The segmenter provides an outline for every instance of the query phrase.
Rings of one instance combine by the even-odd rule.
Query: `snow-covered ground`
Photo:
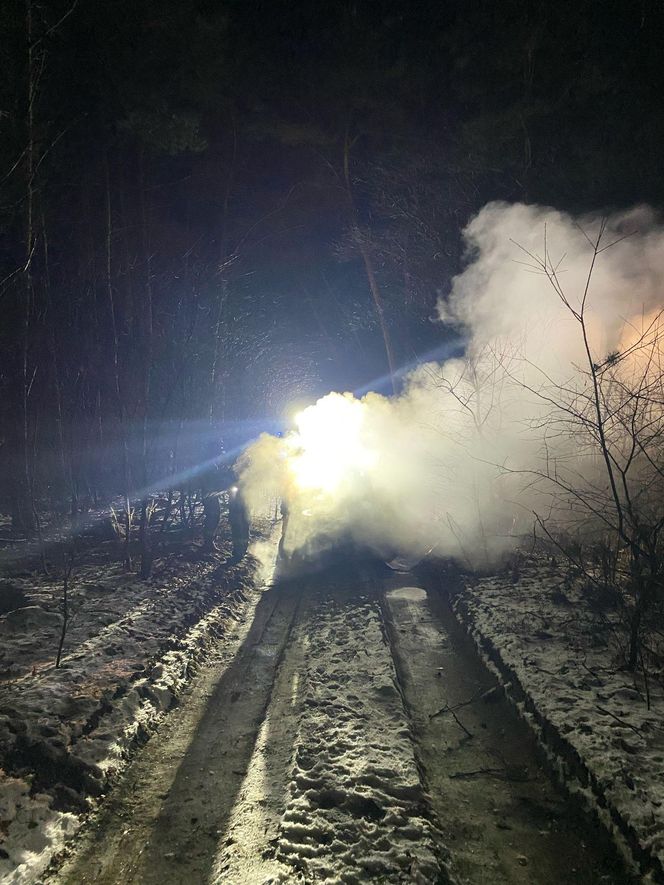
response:
[[[118,853],[132,858],[133,878],[113,878],[113,857],[102,881],[179,882],[191,866],[191,844],[201,848],[200,865],[217,882],[366,881],[427,882],[452,880],[455,854],[446,851],[458,832],[467,843],[469,793],[464,777],[495,771],[494,755],[481,756],[479,745],[498,741],[487,710],[478,709],[476,723],[465,710],[476,690],[456,678],[450,655],[457,654],[422,589],[383,578],[351,566],[338,578],[313,574],[260,590],[277,550],[275,540],[258,543],[240,567],[215,559],[169,555],[160,560],[149,583],[128,578],[112,561],[80,563],[72,578],[73,617],[59,670],[53,664],[61,623],[59,581],[14,571],[10,580],[25,604],[0,619],[4,678],[0,686],[0,881],[34,883],[125,765],[131,749],[145,739],[184,690],[197,668],[223,647],[223,665],[205,666],[196,716],[159,750],[167,724],[136,761],[154,752],[164,771],[146,762],[155,822],[137,806],[116,818]],[[617,833],[653,881],[660,881],[664,854],[664,699],[659,674],[650,674],[648,709],[643,683],[618,667],[614,612],[592,610],[581,592],[554,567],[532,560],[516,574],[467,581],[455,597],[455,611],[544,744],[567,787],[576,790]],[[495,810],[471,818],[494,828],[489,854],[512,857],[524,882],[545,855],[515,839],[516,812],[509,817],[496,799]],[[96,867],[88,861],[108,834],[101,827],[83,861],[63,882],[96,881]],[[438,713],[456,703],[475,736]],[[537,773],[533,765],[518,795],[532,789]],[[459,822],[453,822],[450,795],[459,795]],[[506,831],[511,841],[501,855],[495,844]],[[544,844],[561,835],[548,829],[540,834]],[[189,701],[168,719],[169,724],[193,706]],[[407,679],[395,669],[394,645]],[[476,801],[489,803],[489,789]],[[426,791],[441,791],[440,802]],[[395,617],[386,628],[385,611]]]
[[[125,764],[131,749],[144,741],[182,692],[215,643],[230,633],[256,601],[265,565],[257,555],[249,555],[238,565],[228,565],[224,557],[200,558],[192,548],[184,555],[168,554],[155,563],[154,578],[143,582],[124,572],[118,562],[83,559],[74,569],[71,579],[69,623],[60,668],[54,663],[62,626],[62,592],[60,578],[14,568],[6,572],[5,593],[16,594],[21,606],[0,618],[0,880],[10,883],[34,882]],[[274,557],[274,546],[258,542],[252,553],[261,555],[263,546]]]
[[[415,758],[410,730],[376,601],[358,591],[354,597],[308,601],[292,637],[273,697],[273,708],[268,711],[241,793],[231,818],[226,846],[220,855],[212,881],[238,885],[249,882],[335,882],[357,885],[365,881],[430,883],[448,881],[439,832],[431,820]],[[275,739],[274,728],[283,728],[286,721],[293,734]]]
[[[643,677],[635,677],[620,666],[618,616],[610,610],[598,611],[580,587],[566,581],[558,568],[534,561],[521,567],[519,575],[505,575],[465,581],[454,601],[455,611],[492,667],[496,668],[520,710],[534,727],[567,788],[576,791],[610,828],[625,851],[639,864],[645,881],[664,881],[664,693],[661,673],[651,673],[646,687]]]
[[[244,625],[241,646],[218,648],[219,665],[205,667],[178,709],[131,764],[121,782],[86,827],[67,859],[45,879],[59,885],[188,885],[191,881],[230,885],[267,885],[271,882],[386,883],[448,883],[554,885],[564,882],[625,884],[621,863],[546,779],[529,732],[517,719],[452,615],[437,596],[418,586],[414,575],[395,575],[367,562],[349,560],[326,569],[282,574],[263,594]]]

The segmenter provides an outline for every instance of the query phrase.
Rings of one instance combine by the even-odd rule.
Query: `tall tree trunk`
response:
[[[62,384],[55,327],[55,313],[50,282],[49,254],[47,233],[45,217],[42,210],[41,223],[41,231],[43,251],[44,271],[44,287],[48,312],[48,331],[53,379],[53,388],[55,395],[55,414],[58,467],[59,465],[61,487],[60,491],[61,495],[69,495],[70,499],[74,497],[73,480],[71,469],[71,461],[68,462],[65,443]]]
[[[130,551],[132,520],[130,493],[131,483],[128,434],[126,418],[126,412],[121,385],[118,322],[113,283],[113,225],[108,155],[105,155],[106,213],[106,272],[107,292],[113,340],[113,376],[118,412],[123,474],[125,517],[124,567],[128,570],[132,567]]]
[[[149,461],[149,443],[148,434],[150,409],[153,342],[153,298],[149,227],[145,195],[144,157],[142,151],[139,162],[139,191],[142,255],[144,271],[143,302],[141,321],[141,342],[143,383],[142,398],[142,429],[141,452],[143,497],[141,503],[140,539],[141,545],[141,559],[140,578],[146,579],[151,575],[153,555],[150,533],[150,521],[152,510],[152,500],[148,492],[150,480]]]
[[[221,279],[215,320],[214,347],[210,375],[209,422],[211,426],[217,417],[224,418],[225,406],[225,390],[217,393],[217,382],[219,373],[220,353],[220,346],[224,313],[228,297],[228,267],[232,260],[232,256],[228,254],[228,234],[229,204],[234,182],[237,153],[237,129],[233,120],[233,144],[230,163],[226,180],[220,225],[221,232],[219,246],[219,267]]]
[[[13,506],[12,521],[14,529],[31,534],[35,531],[36,523],[29,449],[29,399],[33,377],[29,366],[32,300],[33,296],[32,263],[34,248],[34,218],[35,128],[35,104],[38,86],[38,74],[35,62],[33,15],[32,0],[25,0],[25,19],[27,50],[27,75],[26,79],[27,105],[25,168],[25,205],[23,270],[18,292],[21,303],[22,324],[20,346],[19,390],[17,422],[17,432],[15,438],[18,468],[13,477]]]
[[[351,142],[347,131],[344,140],[343,169],[345,186],[349,209],[351,234],[355,244],[362,258],[375,312],[382,334],[391,383],[392,391],[396,394],[396,367],[391,338],[384,312],[382,297],[376,276],[372,258],[366,240],[361,231],[354,196],[350,171],[350,156]]]

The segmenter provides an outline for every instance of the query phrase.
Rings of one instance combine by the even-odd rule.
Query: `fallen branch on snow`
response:
[[[453,714],[457,710],[470,705],[481,700],[488,701],[494,699],[500,690],[506,690],[511,687],[511,683],[506,683],[502,685],[498,685],[477,694],[467,700],[451,706],[448,703],[437,711],[429,716],[430,720],[448,712]]]

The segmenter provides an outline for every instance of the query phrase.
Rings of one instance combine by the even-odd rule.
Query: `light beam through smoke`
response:
[[[619,386],[629,386],[638,372],[647,377],[650,392],[661,384],[661,308],[664,303],[664,232],[653,212],[644,206],[603,220],[598,217],[575,218],[550,208],[494,203],[487,205],[465,228],[468,267],[454,279],[450,295],[438,305],[441,323],[453,324],[467,340],[465,357],[423,364],[410,373],[400,396],[330,394],[300,414],[296,429],[282,438],[264,435],[243,456],[240,475],[250,502],[262,500],[267,492],[287,499],[290,511],[287,549],[313,549],[347,534],[387,556],[397,552],[419,555],[435,545],[440,553],[489,567],[531,531],[536,512],[577,533],[594,528],[577,507],[554,502],[547,476],[588,483],[599,501],[607,486],[591,431],[574,426],[564,409],[571,404],[581,412],[589,402],[588,355],[575,313],[584,305],[590,353],[600,372],[613,372]],[[593,242],[603,223],[604,229],[595,263]],[[649,348],[636,346],[645,330],[650,337]],[[661,394],[654,421],[661,423]]]

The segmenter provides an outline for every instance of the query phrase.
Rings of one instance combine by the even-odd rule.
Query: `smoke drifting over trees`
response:
[[[284,438],[264,437],[248,452],[245,479],[256,495],[268,486],[291,502],[287,545],[294,549],[325,542],[326,535],[349,535],[385,553],[397,551],[420,555],[433,546],[474,566],[491,567],[537,526],[541,534],[573,531],[579,541],[626,540],[619,534],[650,531],[657,546],[664,512],[661,493],[664,420],[662,374],[662,295],[664,291],[664,231],[654,213],[646,207],[608,217],[574,217],[547,208],[497,203],[487,205],[464,230],[469,265],[454,280],[449,298],[438,303],[441,320],[458,324],[466,339],[466,356],[420,367],[407,379],[403,393],[393,400],[372,393],[359,400],[350,393],[328,397],[306,411],[299,430]],[[350,467],[338,482],[331,473],[335,456]]]

